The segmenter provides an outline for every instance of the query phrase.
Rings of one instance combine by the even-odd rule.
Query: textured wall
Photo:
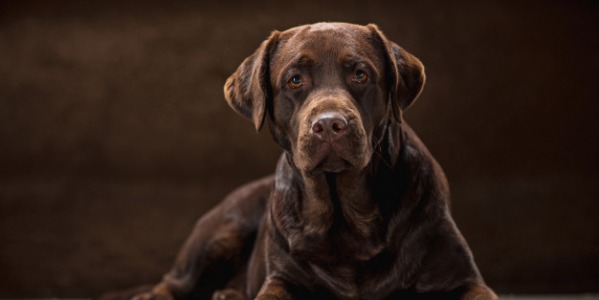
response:
[[[255,134],[252,125],[231,112],[222,98],[222,85],[229,74],[274,30],[317,21],[375,22],[391,38],[422,59],[427,68],[428,84],[419,100],[405,116],[443,166],[452,186],[454,214],[489,284],[501,292],[570,292],[599,291],[599,195],[597,184],[599,177],[599,89],[597,84],[599,20],[597,5],[589,1],[498,1],[484,2],[378,1],[237,3],[218,1],[188,4],[107,1],[15,1],[0,4],[0,271],[0,296],[94,296],[102,291],[156,281],[168,267],[195,219],[236,185],[272,171],[279,151],[266,133]]]

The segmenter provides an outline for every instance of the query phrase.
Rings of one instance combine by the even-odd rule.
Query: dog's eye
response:
[[[301,76],[297,75],[295,75],[290,79],[288,83],[291,88],[298,88],[302,86],[303,84],[303,82]]]
[[[352,80],[358,83],[364,83],[368,80],[368,76],[365,72],[361,70],[357,70],[354,75]]]

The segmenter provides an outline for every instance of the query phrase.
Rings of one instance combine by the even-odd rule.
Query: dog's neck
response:
[[[328,230],[333,226],[344,227],[355,233],[362,239],[369,240],[376,234],[372,230],[379,227],[380,215],[378,207],[372,198],[371,187],[366,172],[343,172],[335,174],[325,173],[309,177],[303,176],[304,185],[301,210],[301,214],[305,233],[311,235],[318,235],[325,236]]]

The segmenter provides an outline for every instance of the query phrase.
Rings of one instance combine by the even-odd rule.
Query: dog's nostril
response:
[[[337,119],[333,119],[331,123],[331,128],[335,133],[339,133],[344,132],[347,126],[347,122],[344,120],[339,118]]]
[[[312,129],[313,133],[315,133],[319,134],[323,132],[324,131],[324,127],[322,123],[320,120],[313,124]]]

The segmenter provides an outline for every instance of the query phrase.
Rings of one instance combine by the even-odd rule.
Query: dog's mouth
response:
[[[324,142],[314,146],[304,158],[308,160],[308,163],[303,165],[304,169],[308,175],[313,175],[323,173],[339,173],[355,169],[360,169],[364,167],[364,159],[362,151],[356,151],[361,146],[348,143]]]
[[[352,168],[354,166],[350,162],[335,153],[330,153],[324,157],[321,162],[316,165],[312,172],[316,172],[320,171],[328,173],[339,173],[347,170]]]

